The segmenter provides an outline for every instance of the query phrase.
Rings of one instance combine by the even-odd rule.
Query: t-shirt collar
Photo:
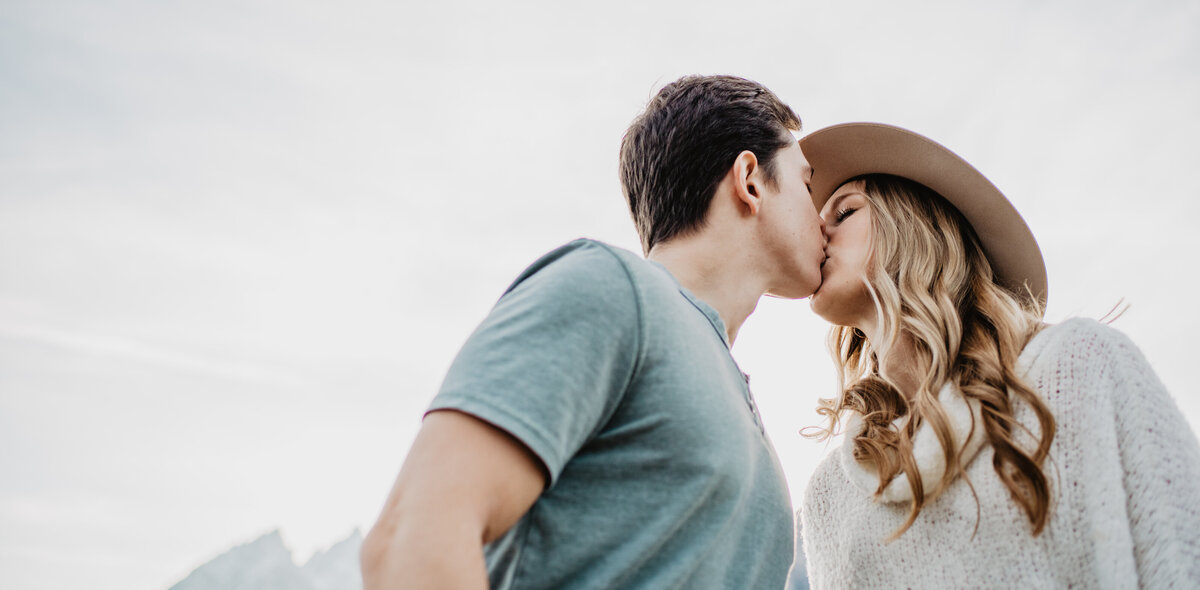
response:
[[[659,269],[674,282],[681,294],[697,309],[706,317],[723,342],[728,348],[727,330],[724,322],[715,308],[708,304],[681,285],[674,275],[663,265],[655,261],[647,261]]]

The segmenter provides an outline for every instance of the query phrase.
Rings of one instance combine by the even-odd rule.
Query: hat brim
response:
[[[1039,247],[1027,224],[1006,197],[985,177],[967,162],[943,146],[923,136],[898,127],[876,123],[846,123],[821,129],[802,138],[799,143],[813,171],[810,189],[815,206],[820,210],[836,189],[850,179],[860,175],[880,173],[904,177],[926,186],[944,197],[962,213],[978,235],[998,281],[1001,285],[1023,297],[1031,293],[1044,307],[1047,300],[1048,282],[1044,261]]]

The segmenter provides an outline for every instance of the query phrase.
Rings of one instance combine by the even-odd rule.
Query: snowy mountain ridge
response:
[[[362,588],[358,557],[362,541],[362,534],[356,530],[348,537],[325,550],[317,552],[302,566],[296,564],[289,549],[285,546],[279,531],[275,530],[248,543],[236,546],[197,568],[181,581],[172,586],[169,590],[350,590]]]

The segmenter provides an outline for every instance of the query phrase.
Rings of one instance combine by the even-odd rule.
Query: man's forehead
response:
[[[786,161],[786,165],[789,169],[803,172],[809,169],[810,165],[801,148],[798,141],[780,149],[777,153],[777,158]]]
[[[798,141],[788,148],[789,150],[794,149],[802,169],[805,173],[813,169],[812,168]]]

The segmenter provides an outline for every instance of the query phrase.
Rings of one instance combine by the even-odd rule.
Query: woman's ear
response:
[[[753,152],[746,150],[738,154],[732,166],[734,196],[746,209],[750,215],[758,215],[762,202],[761,171],[756,157]]]

